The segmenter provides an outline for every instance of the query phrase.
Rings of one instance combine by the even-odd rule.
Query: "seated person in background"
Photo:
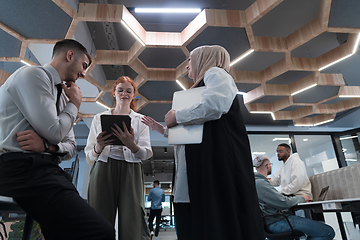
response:
[[[269,182],[267,176],[271,174],[271,164],[269,158],[263,155],[260,155],[255,158],[253,162],[257,172],[255,174],[255,182],[259,203],[262,213],[264,216],[268,215],[279,214],[281,210],[285,210],[299,203],[308,202],[312,199],[307,195],[295,196],[291,197],[285,196],[278,192]],[[317,221],[293,215],[289,215],[288,218],[294,230],[298,230],[306,234],[308,240],[312,239],[313,240],[318,239],[329,240],[334,239],[335,233],[331,226],[322,223]],[[291,231],[289,224],[283,217],[278,216],[264,218],[267,231],[273,233],[278,233]]]
[[[292,195],[301,195],[305,194],[312,198],[311,188],[311,184],[308,178],[304,162],[300,159],[297,153],[291,155],[291,150],[289,144],[283,143],[279,144],[276,151],[277,151],[278,160],[283,162],[280,168],[273,176],[270,180],[270,184],[274,186],[281,186],[282,187],[280,192],[285,195],[291,196]]]

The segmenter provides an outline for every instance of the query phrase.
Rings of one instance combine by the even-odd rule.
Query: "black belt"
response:
[[[41,159],[53,162],[56,164],[59,164],[60,162],[60,161],[59,157],[55,155],[51,155],[36,153],[32,153],[14,152],[7,152],[9,153],[4,153],[0,155],[0,163],[2,163],[16,159],[23,159],[28,158]]]

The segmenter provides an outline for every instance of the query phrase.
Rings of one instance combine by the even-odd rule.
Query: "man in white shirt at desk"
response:
[[[263,216],[279,214],[281,210],[286,210],[299,203],[308,202],[312,200],[308,195],[294,196],[291,197],[285,196],[278,192],[269,182],[266,176],[270,175],[272,170],[271,163],[268,157],[264,155],[260,155],[255,158],[253,162],[254,167],[256,168],[255,179],[256,188],[258,196],[259,205],[262,212]],[[298,230],[306,234],[308,240],[330,240],[334,238],[335,234],[334,230],[330,226],[317,221],[293,215],[288,214],[288,218],[294,230]],[[273,233],[278,233],[291,231],[289,224],[283,217],[279,216],[264,217],[266,231]]]
[[[280,168],[273,176],[270,180],[270,184],[274,186],[281,186],[280,192],[285,195],[289,196],[296,195],[301,195],[306,194],[312,198],[311,188],[311,184],[308,178],[304,162],[299,157],[298,153],[291,154],[291,149],[289,145],[285,143],[281,143],[283,144],[279,144],[276,151],[277,151],[278,160],[283,162]]]

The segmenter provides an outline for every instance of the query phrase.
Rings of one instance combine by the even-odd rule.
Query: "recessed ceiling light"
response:
[[[201,11],[201,9],[199,8],[135,8],[135,13],[200,13]]]
[[[271,141],[285,141],[290,140],[290,138],[275,138]]]
[[[253,152],[253,154],[257,154],[262,155],[266,153],[267,152]]]
[[[351,161],[355,162],[359,160],[355,159],[344,159],[347,161]]]

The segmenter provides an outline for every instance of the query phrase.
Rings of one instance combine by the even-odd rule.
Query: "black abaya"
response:
[[[220,240],[224,239],[249,240],[264,240],[263,229],[255,186],[254,176],[249,142],[248,138],[240,110],[240,105],[238,96],[236,96],[230,109],[227,114],[223,114],[221,118],[217,120],[205,122],[204,125],[203,140],[201,144],[187,144],[185,147],[190,203],[192,234],[192,240]]]

